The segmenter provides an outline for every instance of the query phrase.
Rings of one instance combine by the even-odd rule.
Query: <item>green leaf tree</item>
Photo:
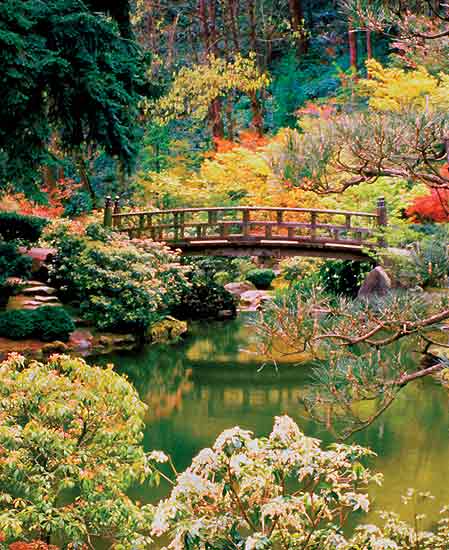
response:
[[[142,481],[148,477],[147,458],[141,446],[144,406],[133,386],[109,368],[103,369],[87,365],[83,360],[62,356],[54,356],[45,364],[34,362],[26,365],[23,357],[13,354],[0,367],[0,529],[6,544],[16,541],[39,540],[57,542],[60,547],[66,548],[71,544],[90,544],[97,537],[107,540],[111,548],[144,548],[149,541],[146,530],[152,515],[151,506],[141,506],[127,496],[126,491],[134,481]]]

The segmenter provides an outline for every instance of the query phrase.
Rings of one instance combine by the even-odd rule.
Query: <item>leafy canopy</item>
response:
[[[135,153],[135,128],[143,63],[136,43],[121,36],[117,23],[105,14],[91,11],[79,0],[5,0],[0,5],[0,83],[3,93],[0,109],[0,177],[2,182],[13,183],[31,193],[39,164],[51,162],[52,156],[49,150],[50,136],[57,138],[59,149],[72,152],[86,145],[103,148],[109,155],[116,157],[129,166]]]
[[[144,407],[136,391],[129,383],[110,368],[104,369],[87,365],[83,360],[64,356],[54,356],[45,364],[34,362],[26,365],[23,357],[14,354],[0,365],[0,483],[1,488],[0,530],[8,542],[38,539],[47,540],[53,536],[66,548],[69,543],[81,544],[90,542],[92,537],[106,537],[111,543],[109,547],[122,548],[140,547],[146,541],[145,532],[147,522],[151,520],[150,507],[140,506],[125,495],[132,482],[142,481],[148,476],[147,460],[141,445]]]

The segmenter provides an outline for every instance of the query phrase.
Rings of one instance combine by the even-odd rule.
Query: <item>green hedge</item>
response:
[[[11,243],[0,243],[0,284],[2,284],[7,277],[20,277],[25,279],[30,277],[31,274],[32,258],[21,254],[20,253],[15,245]]]
[[[59,307],[44,306],[34,310],[10,310],[0,314],[0,336],[16,340],[20,340],[30,338],[35,338],[44,341],[52,341],[56,340],[67,341],[71,332],[75,331],[75,326],[72,319],[64,309]]]
[[[255,285],[257,289],[265,290],[269,288],[274,279],[275,279],[276,275],[273,270],[269,269],[264,269],[254,269],[250,271],[246,274],[246,280],[247,280]]]
[[[219,318],[221,311],[231,311],[234,317],[236,314],[236,302],[234,296],[224,288],[209,280],[195,280],[192,284],[191,288],[185,289],[179,302],[171,310],[171,314],[178,319],[184,320],[187,319],[212,319]]]
[[[337,260],[326,260],[319,268],[318,276],[319,280],[325,291],[335,295],[342,295],[351,297],[355,297],[367,274],[375,267],[371,261]]]
[[[33,243],[39,239],[45,226],[50,222],[46,219],[34,216],[23,215],[15,212],[0,212],[0,235],[3,240],[10,241],[18,239]]]

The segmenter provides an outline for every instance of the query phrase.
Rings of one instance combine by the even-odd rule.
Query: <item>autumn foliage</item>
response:
[[[57,550],[57,547],[53,545],[49,545],[41,541],[33,541],[31,542],[16,542],[9,545],[9,550]]]
[[[406,214],[416,222],[449,222],[449,189],[432,189],[428,195],[415,198],[410,207],[407,209]]]

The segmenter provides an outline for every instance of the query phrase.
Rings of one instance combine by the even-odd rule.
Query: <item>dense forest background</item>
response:
[[[46,2],[7,0],[0,7],[0,74],[5,94],[1,109],[0,148],[1,188],[9,197],[9,208],[47,213],[80,215],[102,205],[106,195],[119,195],[124,205],[150,204],[157,207],[198,204],[266,203],[268,199],[280,206],[321,203],[320,194],[370,182],[378,184],[377,195],[387,194],[392,184],[378,178],[393,177],[404,192],[413,188],[412,196],[400,206],[404,212],[417,196],[426,196],[422,183],[439,188],[439,199],[429,198],[441,217],[445,217],[447,175],[444,171],[445,123],[441,117],[444,100],[426,100],[437,107],[439,119],[432,112],[431,144],[401,153],[394,143],[389,144],[390,151],[375,148],[367,161],[362,155],[372,138],[365,128],[378,127],[377,134],[392,128],[405,138],[412,129],[404,119],[434,91],[443,99],[447,83],[447,6],[435,1],[274,0],[116,1],[113,7],[102,1],[53,0]],[[347,146],[344,155],[334,147],[343,141]],[[396,105],[374,103],[392,97]],[[328,184],[335,174],[338,186]],[[353,177],[342,181],[342,172]]]

